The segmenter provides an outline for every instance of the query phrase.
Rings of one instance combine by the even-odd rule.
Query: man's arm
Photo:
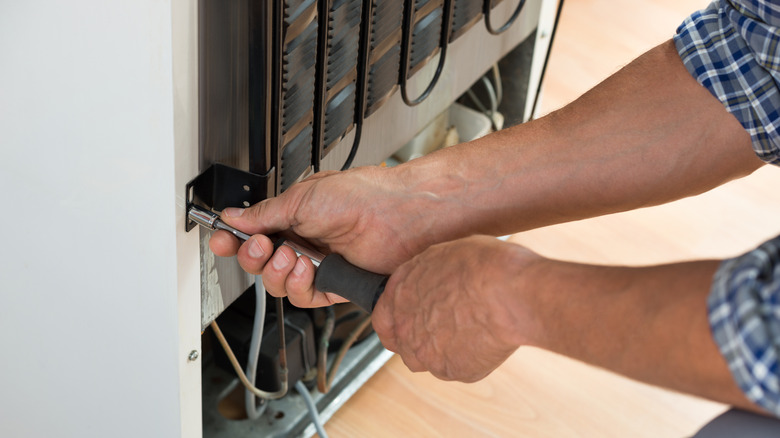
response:
[[[690,77],[670,40],[653,49],[568,106],[541,119],[513,127],[472,142],[452,147],[391,169],[371,167],[317,176],[294,186],[280,196],[247,209],[226,211],[225,221],[249,233],[270,233],[290,228],[322,247],[339,253],[355,265],[386,274],[432,244],[479,233],[501,235],[553,224],[658,204],[701,193],[727,181],[748,174],[763,164],[752,151],[750,138],[737,120],[706,90]],[[216,233],[210,242],[213,252],[226,257],[237,253],[239,262],[249,273],[262,274],[270,293],[288,297],[298,306],[324,305],[339,299],[319,293],[312,286],[314,268],[307,259],[296,260],[291,251],[282,246],[270,264],[273,246],[265,236],[255,236],[239,249],[237,240],[227,233]]]
[[[433,246],[401,267],[392,277],[373,315],[374,327],[387,348],[397,352],[412,371],[429,371],[444,380],[477,381],[499,366],[518,346],[532,345],[608,369],[638,380],[761,412],[757,407],[747,400],[736,384],[711,335],[706,303],[717,261],[703,261],[637,268],[587,265],[546,259],[520,246],[485,237],[471,237]],[[430,275],[438,270],[443,275]]]
[[[705,261],[640,268],[591,266],[550,260],[501,244],[469,239],[433,246],[395,272],[374,314],[374,325],[384,344],[400,354],[412,370],[428,370],[441,378],[471,381],[483,377],[502,362],[514,347],[533,344],[647,382],[758,411],[738,387],[711,334],[706,305],[718,261]],[[493,182],[499,193],[514,192],[512,199],[493,198],[487,184],[462,184],[465,193],[482,191],[484,201],[465,206],[474,228],[491,233],[507,232],[660,203],[699,193],[750,172],[762,164],[753,153],[748,134],[720,103],[688,75],[671,43],[654,49],[568,107],[539,121],[533,131],[517,127],[480,142],[491,152],[479,156],[473,148],[461,147],[462,160],[449,162],[458,176],[467,172],[457,164],[486,170],[481,180]],[[515,151],[523,166],[497,158],[498,167],[491,168],[487,163],[509,151],[519,137],[523,148]],[[459,279],[455,284],[437,272],[453,265],[460,269],[446,273]],[[495,223],[479,214],[485,203],[493,203],[484,213],[496,217]],[[442,157],[428,157],[431,167],[446,164]],[[477,289],[482,300],[471,299]],[[485,333],[491,333],[490,342],[484,342]],[[504,254],[487,260],[487,254]],[[490,180],[491,171],[501,176]]]
[[[763,412],[747,399],[736,383],[712,336],[708,320],[707,301],[714,273],[719,265],[719,261],[701,261],[640,268],[595,266],[544,260],[531,273],[540,289],[532,306],[541,322],[542,331],[537,333],[539,346],[616,372],[637,380],[718,401],[738,407]]]
[[[704,192],[729,180],[747,175],[763,164],[754,154],[749,136],[737,120],[725,110],[722,104],[693,79],[682,63],[673,44],[670,40],[651,50],[566,107],[539,120],[507,129],[484,138],[431,155],[398,168],[414,191],[431,191],[454,201],[450,213],[467,218],[466,229],[493,235],[506,234],[552,224],[663,203]]]

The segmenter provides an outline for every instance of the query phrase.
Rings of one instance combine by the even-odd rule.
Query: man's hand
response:
[[[384,346],[390,350],[398,353],[412,371],[429,371],[440,379],[473,382],[485,377],[508,358],[528,336],[537,332],[532,315],[524,315],[524,306],[511,304],[518,303],[520,287],[519,278],[521,272],[540,257],[520,246],[504,242],[491,237],[477,236],[432,246],[400,267],[392,276],[373,313],[373,325]]]
[[[253,236],[240,247],[238,239],[226,232],[218,231],[211,237],[210,248],[218,256],[236,255],[242,268],[252,274],[261,275],[269,293],[275,296],[288,296],[292,304],[301,307],[318,307],[345,300],[334,294],[325,294],[315,290],[313,284],[315,268],[307,257],[298,258],[290,248],[283,246],[274,253],[273,242],[264,235],[289,230],[306,239],[325,253],[336,252],[355,265],[374,272],[387,274],[438,239],[444,240],[443,233],[447,229],[435,205],[439,201],[428,192],[411,190],[402,183],[403,178],[391,177],[393,170],[376,167],[366,167],[344,172],[323,172],[295,185],[276,198],[266,200],[246,209],[226,209],[221,216],[225,222]]]
[[[471,382],[483,379],[520,346],[529,345],[560,353],[625,375],[632,378],[753,410],[759,409],[746,399],[735,383],[710,333],[705,303],[712,277],[720,262],[715,260],[642,267],[595,266],[547,259],[517,245],[479,236],[462,239],[432,246],[398,268],[391,278],[373,313],[373,325],[385,347],[399,354],[411,371],[429,371],[440,379]]]

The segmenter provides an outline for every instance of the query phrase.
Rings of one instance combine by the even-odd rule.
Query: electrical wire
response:
[[[369,315],[357,325],[343,343],[332,365],[327,377],[327,380],[324,381],[320,378],[325,374],[318,370],[318,389],[320,392],[325,393],[329,391],[332,385],[333,381],[341,363],[349,350],[359,337],[371,323],[371,316]]]
[[[317,381],[318,389],[322,394],[327,393],[329,389],[327,385],[327,354],[329,346],[329,342],[335,327],[335,312],[332,306],[330,306],[325,309],[326,313],[326,319],[321,334],[318,348],[317,371]]]
[[[486,89],[489,98],[491,103],[491,108],[487,118],[489,118],[494,131],[498,131],[500,128],[496,122],[496,115],[498,112],[498,105],[496,93],[494,88],[492,84],[489,79],[485,76],[482,77],[482,82]]]
[[[489,112],[480,99],[476,95],[472,89],[468,89],[467,92],[466,92],[470,99],[477,107],[483,114],[488,115]]]
[[[485,0],[483,4],[483,14],[485,18],[485,22],[488,32],[494,35],[498,35],[506,31],[516,20],[520,14],[525,4],[526,0],[520,0],[520,2],[506,23],[497,29],[493,28],[490,17],[491,17],[491,12],[492,0]]]
[[[210,325],[229,359],[242,384],[251,392],[258,397],[265,399],[272,400],[278,399],[284,397],[288,390],[288,373],[284,332],[283,302],[281,298],[276,298],[277,317],[279,326],[280,340],[279,360],[280,364],[280,390],[273,392],[267,392],[255,387],[248,379],[236,357],[215,320]]]
[[[486,92],[490,101],[490,109],[486,108],[483,103],[472,89],[473,87],[465,92],[470,99],[481,112],[490,119],[491,125],[494,131],[498,131],[500,127],[496,124],[495,116],[498,112],[499,99],[497,95],[497,90],[490,81],[487,76],[482,76],[480,81],[486,89]]]
[[[371,317],[369,314],[350,334],[341,347],[338,354],[334,360],[328,378],[327,386],[330,388],[340,365],[349,349],[352,347],[359,337],[371,323]]]
[[[324,425],[320,417],[315,404],[308,390],[300,380],[295,385],[295,389],[302,397],[306,405],[311,419],[320,438],[329,438],[324,428]]]
[[[263,331],[265,322],[266,304],[266,291],[260,275],[255,276],[255,277],[255,288],[256,302],[254,320],[246,371],[247,379],[253,387],[255,384],[256,372],[258,359],[263,336]],[[257,398],[248,388],[245,392],[245,408],[248,418],[254,420],[260,417],[268,406],[261,398],[261,404],[259,408],[256,406]]]
[[[499,67],[498,62],[492,66],[492,71],[495,84],[496,97],[497,101],[497,105],[500,105],[503,99],[503,90]]]
[[[484,75],[481,80],[487,91],[488,96],[491,104],[490,108],[491,116],[497,112],[498,108],[498,104],[497,99],[496,92],[492,84],[489,79]]]

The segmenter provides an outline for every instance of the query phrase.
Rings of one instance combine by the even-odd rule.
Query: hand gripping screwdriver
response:
[[[386,285],[388,277],[368,271],[353,265],[337,254],[330,254],[326,256],[315,250],[285,238],[276,236],[269,236],[275,241],[274,248],[276,249],[283,245],[292,248],[298,256],[305,256],[311,259],[316,268],[314,284],[317,289],[322,292],[332,292],[352,302],[370,314]],[[188,207],[188,219],[210,230],[223,230],[231,233],[240,240],[245,241],[249,239],[249,235],[224,223],[217,214],[196,205],[192,204]]]

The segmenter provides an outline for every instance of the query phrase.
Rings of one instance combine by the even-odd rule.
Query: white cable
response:
[[[472,89],[468,89],[466,92],[469,97],[472,101],[482,113],[487,115],[488,111],[473,91]]]
[[[502,102],[503,96],[503,89],[501,80],[499,67],[497,63],[493,65],[492,69],[495,85],[497,101],[498,105]]]
[[[295,385],[296,390],[302,397],[308,409],[310,417],[320,438],[328,438],[324,428],[324,426],[318,412],[315,404],[308,390],[303,383],[299,380]]]
[[[498,101],[495,90],[492,83],[486,76],[482,76],[481,80],[486,90],[486,92],[490,100],[491,107],[490,111],[485,115],[490,119],[493,129],[496,131],[500,130],[503,123],[498,121],[497,118],[500,117],[498,111]]]
[[[481,79],[487,91],[488,96],[490,100],[490,116],[496,113],[498,108],[497,98],[495,90],[492,84],[489,79],[485,75]]]
[[[255,277],[255,286],[256,302],[254,320],[246,371],[248,381],[254,386],[256,375],[258,359],[263,336],[266,308],[266,290],[259,275]],[[260,417],[267,407],[267,403],[262,401],[260,407],[256,407],[257,398],[248,388],[245,392],[245,408],[248,418],[254,420]]]
[[[281,387],[278,391],[270,392],[261,390],[252,385],[248,380],[245,373],[219,327],[215,319],[210,325],[217,339],[225,351],[241,383],[249,390],[259,397],[265,399],[274,400],[282,398],[286,395],[288,388],[288,370],[285,365],[279,370]]]

